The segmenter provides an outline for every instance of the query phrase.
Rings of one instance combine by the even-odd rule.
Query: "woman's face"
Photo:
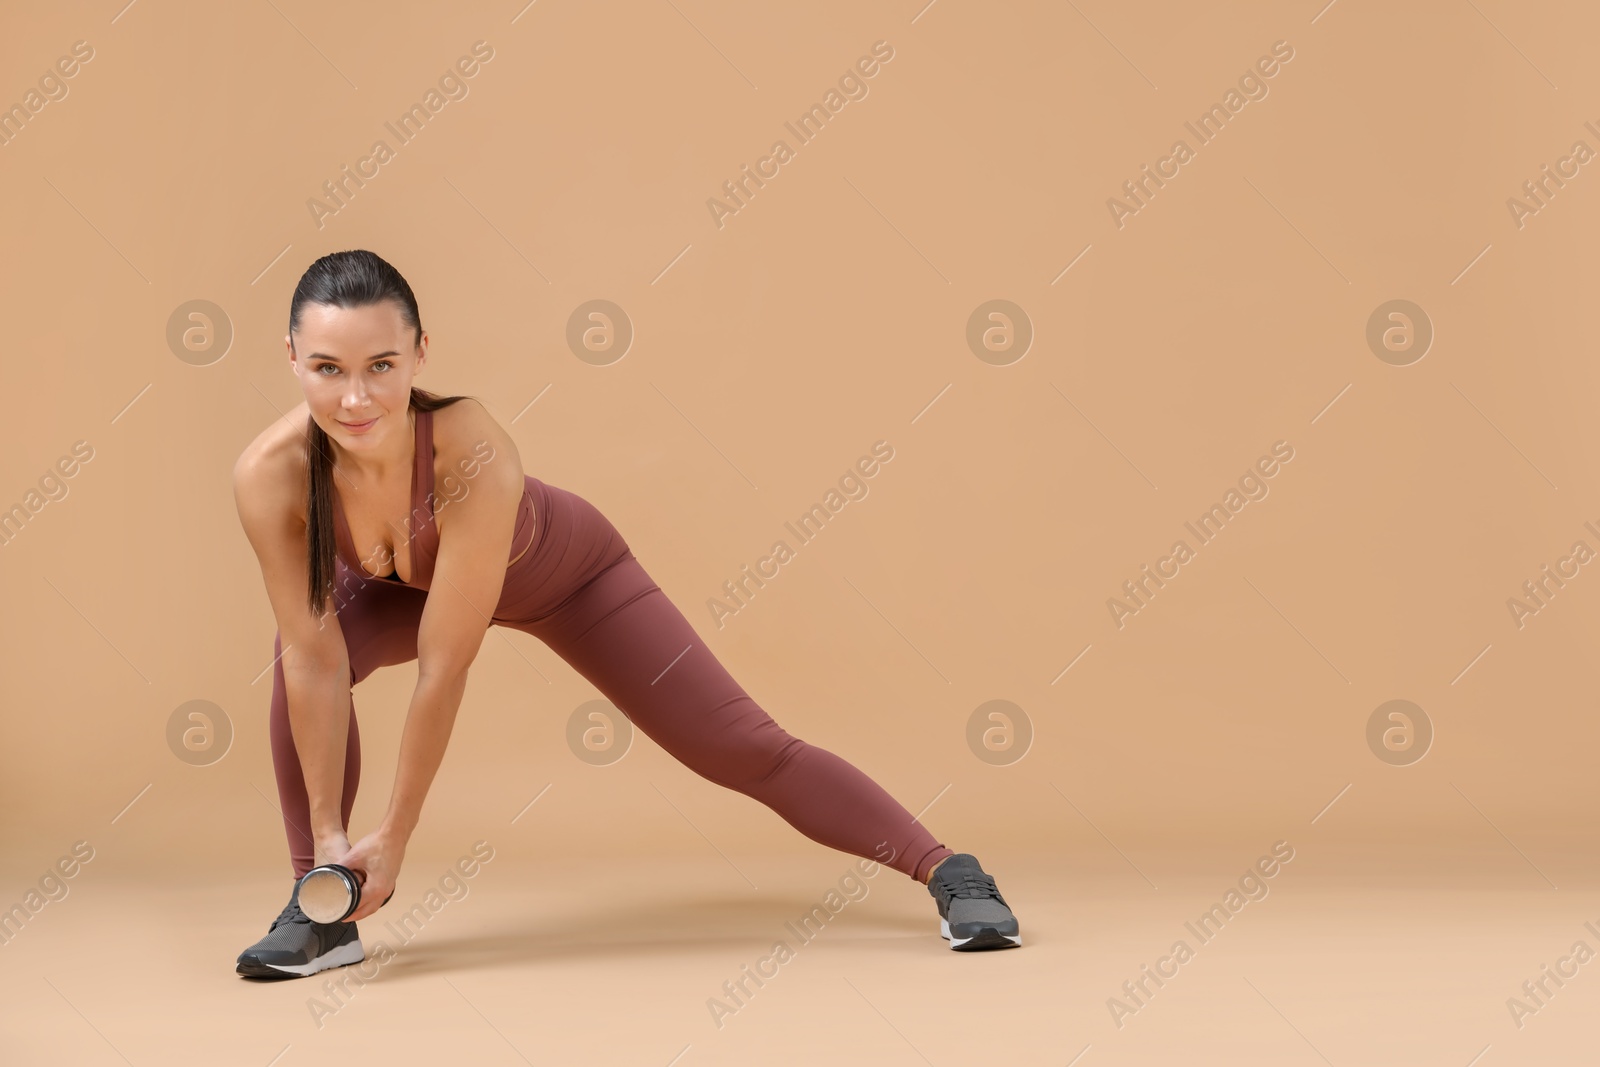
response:
[[[394,434],[409,433],[407,414],[412,382],[426,359],[427,334],[414,346],[414,331],[404,323],[399,307],[393,301],[347,309],[323,304],[304,305],[300,325],[289,340],[290,361],[300,381],[312,419],[341,446],[361,451],[381,450]]]

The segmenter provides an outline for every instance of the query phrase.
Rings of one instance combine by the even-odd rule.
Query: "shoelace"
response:
[[[292,899],[268,928],[270,933],[286,922],[312,923],[310,919],[298,907],[297,900]]]
[[[952,897],[1001,899],[993,877],[985,873],[963,869],[960,875],[944,876],[942,872],[936,874],[941,888],[946,894]]]

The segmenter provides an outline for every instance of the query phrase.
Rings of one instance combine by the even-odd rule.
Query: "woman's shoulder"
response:
[[[433,411],[433,442],[439,469],[476,471],[483,464],[489,464],[510,483],[522,483],[523,475],[518,450],[510,434],[499,422],[485,404],[473,397],[464,397]],[[508,463],[490,464],[497,456],[509,459]]]
[[[447,439],[453,442],[459,437],[476,432],[481,433],[489,424],[498,425],[486,406],[474,396],[460,396],[452,401],[432,410],[431,415],[433,422],[435,443]]]
[[[237,459],[233,471],[236,492],[247,493],[258,501],[303,510],[307,469],[307,441],[304,428],[310,411],[303,401],[286,414],[276,419],[266,427],[246,446]]]
[[[456,457],[514,448],[511,436],[500,424],[485,404],[475,397],[466,396],[433,411],[433,439],[436,452]]]

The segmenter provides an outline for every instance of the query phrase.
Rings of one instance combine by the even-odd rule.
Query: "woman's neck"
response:
[[[405,419],[401,426],[404,439],[394,445],[394,450],[383,454],[365,451],[358,453],[344,447],[330,437],[329,441],[334,451],[334,465],[336,472],[346,476],[347,482],[357,488],[382,484],[402,476],[409,482],[415,461],[416,408],[408,406]],[[391,427],[389,436],[394,436],[397,431]]]

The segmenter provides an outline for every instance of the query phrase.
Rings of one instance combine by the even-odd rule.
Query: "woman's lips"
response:
[[[362,423],[356,423],[340,422],[341,426],[353,433],[362,433],[371,428],[377,420],[377,416]]]

